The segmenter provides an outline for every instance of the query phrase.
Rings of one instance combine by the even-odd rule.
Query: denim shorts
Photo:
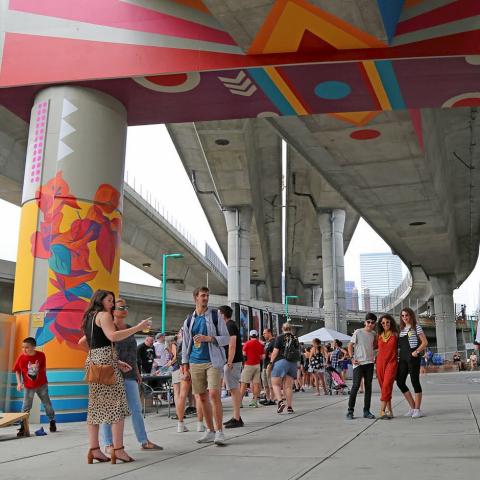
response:
[[[271,375],[273,377],[280,377],[282,378],[288,375],[289,376],[295,379],[297,376],[297,362],[294,361],[292,362],[285,359],[280,359],[274,363]]]

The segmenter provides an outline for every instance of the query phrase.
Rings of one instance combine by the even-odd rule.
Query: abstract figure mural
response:
[[[114,266],[115,257],[121,235],[121,220],[115,212],[119,205],[120,193],[113,186],[106,184],[100,185],[94,197],[94,202],[83,216],[81,206],[70,190],[69,186],[62,176],[62,172],[58,171],[55,177],[40,188],[37,197],[37,204],[43,216],[39,230],[32,235],[31,240],[32,255],[37,258],[48,259],[49,277],[48,297],[39,310],[46,312],[44,326],[37,329],[36,336],[37,344],[41,346],[47,343],[55,337],[60,341],[65,341],[75,348],[79,339],[82,335],[80,328],[83,313],[94,290],[92,286],[98,273],[92,266],[92,256],[96,256],[105,270],[111,274]],[[71,222],[65,221],[73,216],[79,217]]]

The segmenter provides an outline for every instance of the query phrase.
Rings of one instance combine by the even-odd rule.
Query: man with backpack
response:
[[[214,443],[218,445],[224,445],[225,441],[223,430],[223,411],[220,394],[223,370],[226,360],[224,347],[229,344],[229,333],[224,321],[219,321],[217,310],[208,308],[209,290],[206,286],[195,289],[193,294],[195,305],[194,313],[188,316],[183,325],[183,343],[181,373],[186,377],[191,376],[193,394],[198,394],[202,404],[207,431],[197,442],[202,443]]]
[[[292,385],[297,375],[297,364],[300,359],[300,345],[297,337],[293,334],[291,324],[287,322],[282,327],[282,334],[276,338],[271,358],[273,366],[272,371],[272,385],[277,402],[277,413],[281,414],[287,406],[287,414],[293,414],[294,412],[292,403],[293,399]],[[286,399],[282,399],[282,382],[284,392]]]

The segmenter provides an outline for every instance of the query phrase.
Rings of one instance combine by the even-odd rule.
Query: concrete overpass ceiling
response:
[[[380,112],[364,127],[350,125],[331,115],[318,115],[295,118],[277,118],[269,120],[304,158],[353,206],[408,265],[421,265],[427,274],[434,275],[457,272],[457,283],[462,282],[474,266],[477,251],[467,268],[462,271],[458,243],[468,232],[458,231],[470,224],[477,237],[468,239],[473,248],[478,245],[478,202],[475,198],[467,220],[465,211],[455,213],[453,205],[464,206],[469,202],[467,176],[474,171],[453,160],[453,150],[472,145],[472,124],[470,109],[458,109],[454,111],[439,110],[423,112],[423,129],[417,130],[408,111]],[[450,187],[455,178],[459,185],[449,196],[444,193],[454,190]],[[464,219],[458,223],[455,218],[458,213]],[[467,162],[473,154],[465,152]],[[365,133],[374,137],[362,138]],[[424,141],[425,153],[420,145]]]
[[[281,293],[281,139],[264,119],[205,122],[186,125],[169,125],[168,129],[187,170],[190,174],[195,171],[197,182],[197,193],[219,243],[226,256],[227,233],[224,218],[220,206],[224,209],[250,205],[254,211],[251,229],[251,278],[253,282],[265,282],[270,297],[279,300]],[[200,193],[206,191],[215,192],[210,194]]]
[[[252,43],[264,24],[276,3],[275,0],[244,0],[240,2],[232,0],[204,0],[203,2],[224,28],[244,51],[248,51]],[[377,38],[386,42],[388,41],[381,15],[376,0],[309,0],[308,4],[336,17]],[[296,6],[299,11],[304,9]],[[290,4],[290,8],[296,7]]]

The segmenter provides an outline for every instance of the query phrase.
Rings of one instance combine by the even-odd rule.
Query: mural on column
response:
[[[94,203],[78,201],[71,192],[69,186],[62,176],[62,172],[58,170],[57,175],[40,188],[36,196],[37,205],[43,217],[38,231],[33,233],[31,239],[31,252],[34,257],[48,259],[49,273],[48,297],[39,311],[46,311],[44,326],[37,329],[36,338],[38,346],[46,344],[55,338],[60,342],[66,341],[71,347],[77,348],[77,342],[83,334],[80,330],[83,312],[86,308],[94,290],[106,284],[97,277],[104,277],[100,271],[104,269],[107,274],[115,275],[116,252],[121,238],[121,220],[117,209],[121,195],[113,186],[106,184],[100,185],[94,197]],[[99,262],[103,268],[97,268]]]

